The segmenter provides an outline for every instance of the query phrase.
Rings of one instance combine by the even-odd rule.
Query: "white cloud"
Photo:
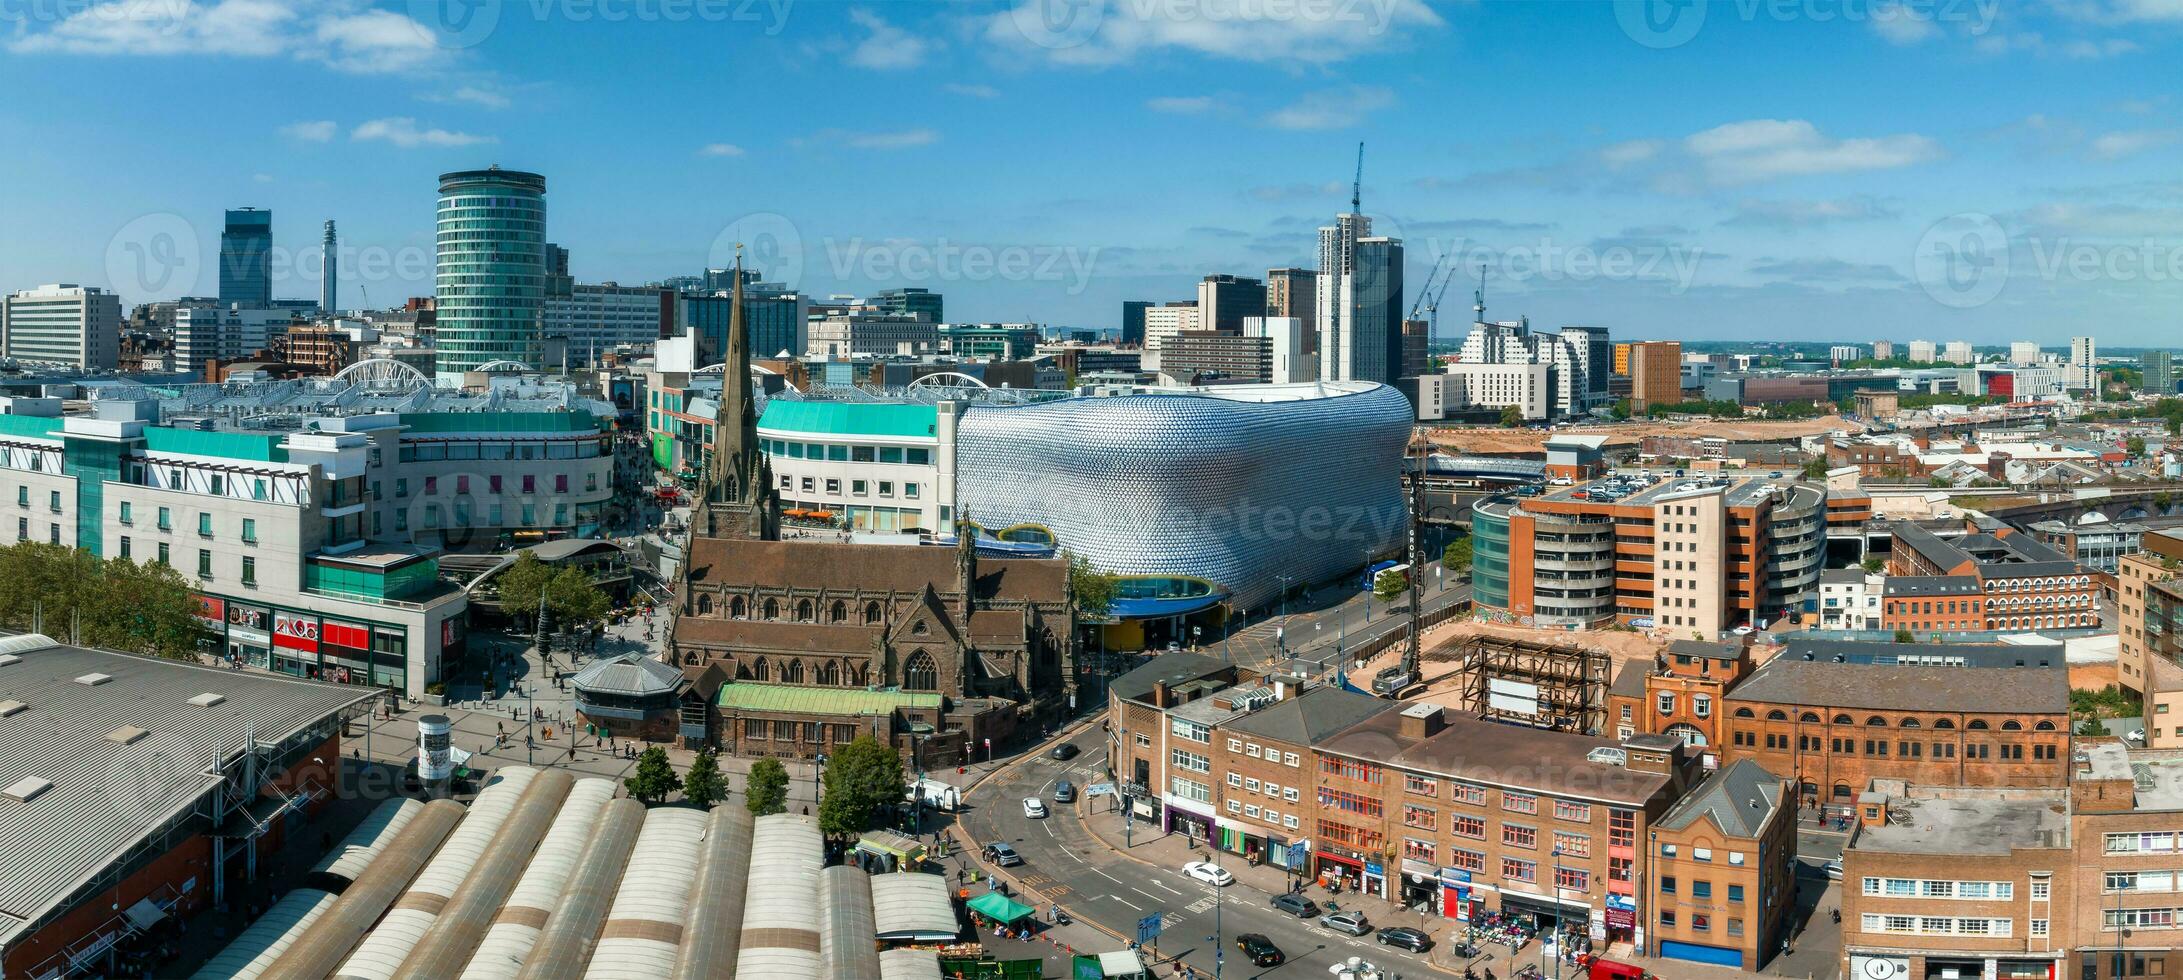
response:
[[[1217,103],[1213,96],[1173,96],[1148,99],[1145,104],[1149,110],[1161,113],[1184,115],[1202,114],[1214,108]]]
[[[448,91],[420,96],[425,101],[444,104],[468,104],[495,110],[508,108],[512,103],[511,98],[496,88],[475,84],[465,84]]]
[[[457,147],[496,142],[493,137],[419,126],[415,119],[408,117],[388,117],[368,121],[357,126],[351,133],[351,141],[383,141],[404,149],[423,147]]]
[[[1937,35],[1939,31],[1931,16],[1912,10],[1901,4],[1888,4],[1875,7],[1871,13],[1870,24],[1875,33],[1890,43],[1898,45],[1909,45],[1918,43]]]
[[[929,42],[891,24],[872,12],[860,8],[850,11],[850,17],[854,23],[870,32],[851,52],[848,59],[853,66],[876,70],[897,70],[913,68],[922,64],[930,47]]]
[[[984,99],[994,99],[1000,96],[1000,91],[992,86],[982,84],[944,83],[941,89],[947,93],[966,97]]]
[[[2183,21],[2183,0],[2120,0],[2115,4],[2114,13],[2117,18],[2130,21]]]
[[[1799,228],[1838,223],[1889,219],[1900,216],[1897,210],[1879,199],[1868,195],[1854,195],[1849,197],[1821,200],[1746,200],[1738,204],[1737,213],[1722,223],[1730,225],[1788,228]]]
[[[839,129],[820,130],[809,137],[796,139],[791,142],[798,147],[839,145],[857,149],[880,150],[906,149],[930,145],[939,141],[939,132],[929,128],[914,128],[900,131],[855,131]]]
[[[1127,0],[1021,0],[985,21],[985,39],[1004,49],[1040,55],[1063,64],[1103,66],[1125,63],[1145,52],[1175,49],[1249,62],[1327,64],[1347,60],[1391,45],[1407,30],[1442,27],[1446,23],[1425,0],[1377,0],[1367,3],[1168,3]]]
[[[1744,183],[1782,177],[1891,169],[1937,159],[1943,154],[1937,142],[1919,134],[1901,134],[1881,137],[1837,139],[1824,135],[1809,121],[1760,119],[1726,124],[1684,138],[1684,146],[1702,165],[1707,174],[1715,183]]]
[[[255,173],[252,178],[254,182],[261,183],[271,183],[276,180],[272,175],[264,173]]]
[[[698,152],[700,156],[724,158],[745,156],[745,150],[740,146],[729,143],[710,143],[700,148]]]
[[[316,121],[301,121],[282,126],[280,132],[289,138],[308,142],[328,142],[335,136],[337,127],[335,122],[330,120],[318,120]]]
[[[1666,147],[1665,141],[1654,139],[1635,139],[1611,145],[1600,151],[1600,160],[1607,166],[1617,169],[1652,160]]]
[[[1308,93],[1292,104],[1275,111],[1267,117],[1267,123],[1277,128],[1296,130],[1317,130],[1343,128],[1361,123],[1369,113],[1391,106],[1395,102],[1392,91],[1382,87],[1352,85]]]
[[[2137,130],[2108,132],[2093,139],[2089,149],[2090,154],[2097,159],[2112,160],[2132,155],[2145,150],[2177,142],[2180,134],[2175,130]]]
[[[66,5],[72,12],[42,32],[17,32],[5,45],[17,53],[56,53],[98,55],[204,55],[271,58],[286,57],[320,62],[344,71],[359,73],[401,73],[441,63],[448,55],[428,28],[404,15],[350,3],[303,0],[99,0],[86,6]]]

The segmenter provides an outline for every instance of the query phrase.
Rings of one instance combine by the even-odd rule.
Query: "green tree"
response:
[[[655,746],[645,750],[640,756],[633,775],[624,780],[631,796],[646,804],[658,804],[681,786],[683,782],[675,773],[663,748]]]
[[[1406,593],[1411,585],[1407,572],[1394,569],[1388,569],[1379,573],[1374,579],[1373,594],[1382,601],[1392,601]]]
[[[1617,400],[1610,410],[1611,417],[1619,421],[1630,419],[1632,415],[1631,401],[1627,398]]]
[[[1827,476],[1830,467],[1825,454],[1821,453],[1806,462],[1803,468],[1803,474],[1807,479],[1818,480],[1824,480]]]
[[[515,562],[495,578],[504,612],[529,629],[536,629],[534,620],[542,599],[551,624],[558,629],[603,618],[611,606],[610,598],[594,585],[588,573],[573,565],[557,568],[541,561],[528,551],[519,554]]]
[[[1472,540],[1466,536],[1450,542],[1444,550],[1441,560],[1442,565],[1450,571],[1459,574],[1467,574],[1471,569],[1473,558],[1473,547]]]
[[[906,783],[900,755],[870,735],[864,735],[837,750],[828,762],[823,779],[824,794],[819,811],[821,833],[837,838],[853,838],[873,828],[887,811],[901,803]]]
[[[707,747],[698,753],[687,775],[683,780],[682,791],[685,800],[699,808],[709,808],[726,798],[728,794],[728,786],[719,768],[716,753]]]
[[[1099,570],[1081,555],[1071,554],[1069,558],[1070,582],[1078,614],[1086,619],[1104,620],[1110,612],[1119,581],[1116,576]]]
[[[1894,633],[1893,642],[1900,644],[1911,644],[1915,642],[1915,637],[1909,629],[1899,628]]]
[[[1505,428],[1517,428],[1523,424],[1524,419],[1521,407],[1513,404],[1504,407],[1499,415],[1500,425]]]
[[[554,621],[564,627],[579,623],[594,622],[604,618],[611,606],[611,599],[594,584],[590,575],[582,569],[574,566],[566,566],[556,573],[546,586],[546,605]]]
[[[755,817],[785,812],[789,780],[785,767],[778,759],[762,758],[753,764],[746,779],[746,806]]]
[[[2143,437],[2131,436],[2126,440],[2125,449],[2133,457],[2143,457],[2146,452],[2146,443]]]
[[[83,644],[180,659],[193,659],[205,631],[197,619],[198,606],[187,584],[173,568],[154,562],[140,565],[125,559],[104,560],[76,548],[37,542],[25,542],[0,549],[0,625],[27,631],[37,624],[49,635],[68,640],[73,626]]]
[[[1868,574],[1878,574],[1886,565],[1885,559],[1875,556],[1865,558],[1861,563],[1862,569]]]
[[[519,553],[515,561],[494,579],[504,612],[527,629],[535,628],[534,618],[555,572],[551,567],[537,559],[534,554],[525,551]]]

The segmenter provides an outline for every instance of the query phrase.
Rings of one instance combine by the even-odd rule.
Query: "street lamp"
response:
[[[1562,922],[1564,915],[1563,909],[1561,877],[1563,849],[1557,844],[1551,851],[1554,862],[1554,876],[1552,892],[1556,915],[1555,928],[1558,933],[1566,933]],[[1555,946],[1555,979],[1562,980],[1562,964],[1566,957],[1566,952],[1561,945],[1561,936],[1557,934]],[[1540,948],[1542,975],[1544,971],[1544,960],[1546,945],[1542,940]]]
[[[814,756],[814,801],[813,806],[815,810],[820,801],[821,787],[823,770],[828,761],[828,756],[822,752]]]

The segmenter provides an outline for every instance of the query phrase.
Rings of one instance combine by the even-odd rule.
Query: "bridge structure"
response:
[[[1982,501],[1959,501],[1960,505],[1979,510],[1989,516],[2020,526],[2048,520],[2073,521],[2086,513],[2097,512],[2115,522],[2158,517],[2183,517],[2183,482],[2125,487],[2079,488],[2067,491],[2036,492]]]

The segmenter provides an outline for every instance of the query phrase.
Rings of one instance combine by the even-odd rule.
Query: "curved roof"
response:
[[[321,915],[338,900],[332,893],[314,889],[299,889],[285,895],[194,975],[192,980],[255,980]]]
[[[943,980],[937,953],[931,950],[895,949],[882,951],[879,955],[881,980]]]
[[[823,844],[815,817],[782,813],[759,818],[753,834],[752,854],[766,856],[766,874],[752,876],[747,893],[742,943],[735,972],[738,976],[766,977],[775,980],[819,980],[824,971],[819,950],[820,890]]]
[[[631,696],[647,696],[674,692],[685,679],[680,670],[641,654],[630,653],[595,663],[576,674],[571,682],[578,691],[593,694],[613,694]]]
[[[960,927],[953,909],[946,880],[939,876],[917,872],[898,872],[872,876],[870,884],[877,938],[883,941],[941,941],[951,939],[959,933]]]
[[[936,435],[936,406],[928,404],[902,403],[864,403],[841,401],[795,401],[784,399],[769,399],[758,425],[759,429],[829,435],[855,435],[906,438],[930,438]]]

